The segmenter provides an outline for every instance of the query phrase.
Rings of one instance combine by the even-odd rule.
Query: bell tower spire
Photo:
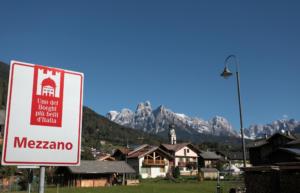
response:
[[[175,143],[176,145],[176,140],[175,125],[174,124],[170,124],[169,127],[169,138],[170,144],[174,145]]]

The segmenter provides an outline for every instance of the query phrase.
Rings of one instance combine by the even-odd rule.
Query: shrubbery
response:
[[[173,177],[176,178],[180,177],[180,170],[178,166],[174,168],[173,171]]]

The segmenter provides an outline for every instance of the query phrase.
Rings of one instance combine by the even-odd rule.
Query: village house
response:
[[[287,143],[285,146],[285,147],[290,148],[300,148],[300,137],[299,139],[300,136],[296,136],[299,138],[296,138],[296,139],[292,141]]]
[[[209,179],[214,180],[218,178],[218,173],[219,173],[218,169],[217,169],[220,162],[223,161],[223,157],[219,155],[218,156],[215,152],[209,151],[200,151],[198,159],[199,164],[198,165],[201,176],[205,179]]]
[[[244,167],[243,164],[243,152],[239,151],[226,151],[228,152],[222,151],[217,151],[216,154],[222,156],[222,159],[226,162],[228,163],[229,168],[233,167],[234,168],[240,168]],[[251,166],[249,159],[249,154],[250,153],[246,152],[246,166],[249,167]]]
[[[296,162],[300,162],[300,148],[279,148],[276,150],[269,156],[271,163],[285,163]]]
[[[126,159],[128,164],[132,166],[140,176],[142,178],[148,178],[165,177],[170,170],[170,161],[173,160],[173,156],[156,146],[152,146],[150,145],[144,144],[129,152],[128,153]]]
[[[126,160],[127,154],[131,151],[133,150],[125,147],[123,148],[119,148],[115,150],[112,156],[113,158],[114,156],[115,160],[120,160],[118,161],[125,160]]]
[[[258,192],[286,193],[293,192],[300,189],[299,177],[300,167],[300,155],[299,140],[292,135],[288,132],[283,133],[277,133],[270,137],[256,141],[249,146],[250,162],[255,166],[243,168],[245,175],[245,182],[247,193]]]
[[[218,163],[223,159],[222,156],[218,155],[214,152],[210,151],[200,151],[199,158],[198,157],[199,163],[199,167],[202,168],[217,168]]]
[[[277,133],[268,138],[258,140],[254,142],[248,146],[250,159],[250,163],[254,166],[262,165],[266,165],[272,163],[274,163],[274,160],[270,159],[272,158],[271,154],[277,152],[278,155],[278,151],[283,153],[286,152],[279,149],[281,148],[285,148],[285,146],[292,145],[293,147],[293,142],[297,139],[288,132],[284,133]],[[298,144],[294,142],[296,145]]]
[[[133,178],[136,176],[135,170],[131,167],[124,161],[102,161],[82,160],[80,166],[76,166],[58,167],[56,171],[56,183],[57,183],[63,186],[82,187],[93,187],[110,186],[116,184],[126,184],[126,182],[130,181],[131,174]]]
[[[196,148],[190,143],[181,143],[177,144],[176,141],[176,135],[175,130],[173,125],[170,126],[169,134],[169,138],[170,144],[161,144],[160,147],[163,150],[167,152],[175,158],[170,163],[170,168],[179,167],[181,176],[182,175],[196,175],[198,172],[198,156],[199,150]]]

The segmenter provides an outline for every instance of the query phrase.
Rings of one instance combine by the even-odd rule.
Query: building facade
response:
[[[173,156],[156,146],[153,146],[145,144],[138,147],[132,151],[127,154],[127,163],[136,170],[142,179],[148,178],[165,177],[170,170],[170,163],[173,159]]]
[[[192,144],[188,143],[181,143],[177,144],[162,144],[161,143],[160,148],[167,152],[173,156],[174,156],[174,160],[171,163],[171,167],[179,167],[181,176],[182,175],[196,175],[198,172],[198,151]]]
[[[127,179],[131,175],[135,176],[135,170],[131,167],[124,161],[100,161],[82,160],[80,166],[76,166],[58,167],[55,172],[56,176],[56,183],[62,186],[83,187],[93,187],[110,186],[116,184],[126,184]]]

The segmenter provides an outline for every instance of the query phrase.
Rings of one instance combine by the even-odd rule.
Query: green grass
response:
[[[99,193],[99,192],[104,193],[216,193],[216,181],[209,181],[199,182],[193,181],[176,183],[165,180],[159,180],[155,181],[156,180],[150,180],[144,181],[140,184],[136,186],[117,186],[109,187],[87,188],[59,188],[57,192],[57,188],[46,188],[44,193]],[[230,188],[240,186],[235,182],[231,182],[225,181],[220,183],[224,193],[228,193]]]

